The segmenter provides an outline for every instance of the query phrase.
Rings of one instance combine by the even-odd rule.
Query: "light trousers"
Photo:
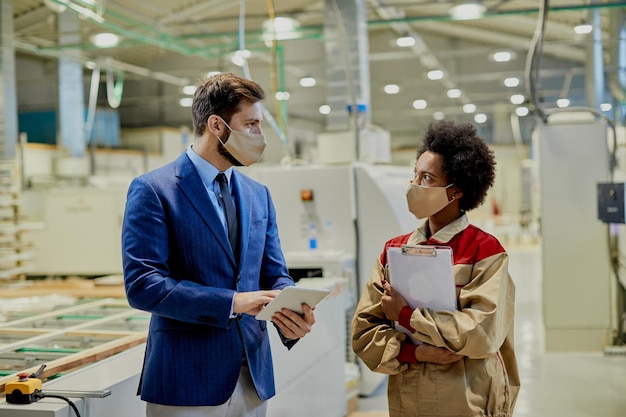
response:
[[[195,406],[191,407],[173,406],[162,405],[153,403],[147,403],[146,412],[147,417],[266,417],[267,404],[259,399],[253,384],[248,367],[244,365],[241,369],[239,377],[234,391],[232,395],[226,403],[216,406]]]

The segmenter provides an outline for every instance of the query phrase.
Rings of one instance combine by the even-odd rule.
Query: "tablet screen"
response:
[[[302,310],[301,306],[303,303],[309,305],[310,307],[314,307],[331,292],[327,289],[302,288],[295,286],[290,286],[283,289],[276,298],[266,305],[264,309],[255,316],[257,320],[271,320],[271,319],[275,312],[279,311],[283,308],[287,308],[296,312],[302,315]]]

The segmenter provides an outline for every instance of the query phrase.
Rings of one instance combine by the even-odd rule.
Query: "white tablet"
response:
[[[309,305],[310,307],[314,307],[324,298],[329,294],[330,290],[328,289],[321,289],[305,288],[294,286],[290,286],[283,289],[276,298],[275,298],[269,303],[254,317],[258,320],[271,320],[272,316],[283,308],[287,308],[296,312],[302,315],[302,310],[301,306],[303,303]]]

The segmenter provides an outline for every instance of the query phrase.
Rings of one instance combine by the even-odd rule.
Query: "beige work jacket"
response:
[[[371,276],[360,298],[352,324],[352,344],[355,352],[371,370],[391,375],[388,382],[388,396],[390,417],[485,417],[511,417],[520,384],[513,343],[515,286],[508,272],[508,256],[496,238],[470,224],[464,214],[427,240],[426,235],[427,221],[413,233],[397,237],[388,241],[372,272]],[[410,343],[408,336],[394,329],[393,323],[385,317],[381,306],[382,288],[381,280],[386,274],[386,248],[403,244],[445,245],[452,247],[454,262],[453,268],[457,290],[457,311],[433,311],[426,309],[414,309],[409,323],[416,332],[412,335],[421,342],[448,349],[466,358],[448,365],[428,363],[400,363],[397,358],[402,342]]]

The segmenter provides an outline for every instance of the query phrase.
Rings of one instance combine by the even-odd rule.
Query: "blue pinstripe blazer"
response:
[[[166,405],[189,406],[219,405],[227,401],[235,387],[245,352],[258,395],[264,401],[275,394],[273,368],[266,323],[246,314],[235,320],[228,318],[234,291],[249,291],[278,288],[293,285],[280,247],[274,207],[267,187],[234,170],[231,181],[237,209],[240,232],[239,260],[235,259],[229,240],[196,170],[184,152],[178,159],[171,163],[134,179],[128,190],[122,233],[123,268],[127,298],[131,306],[152,313],[141,381],[139,389],[143,400]]]

